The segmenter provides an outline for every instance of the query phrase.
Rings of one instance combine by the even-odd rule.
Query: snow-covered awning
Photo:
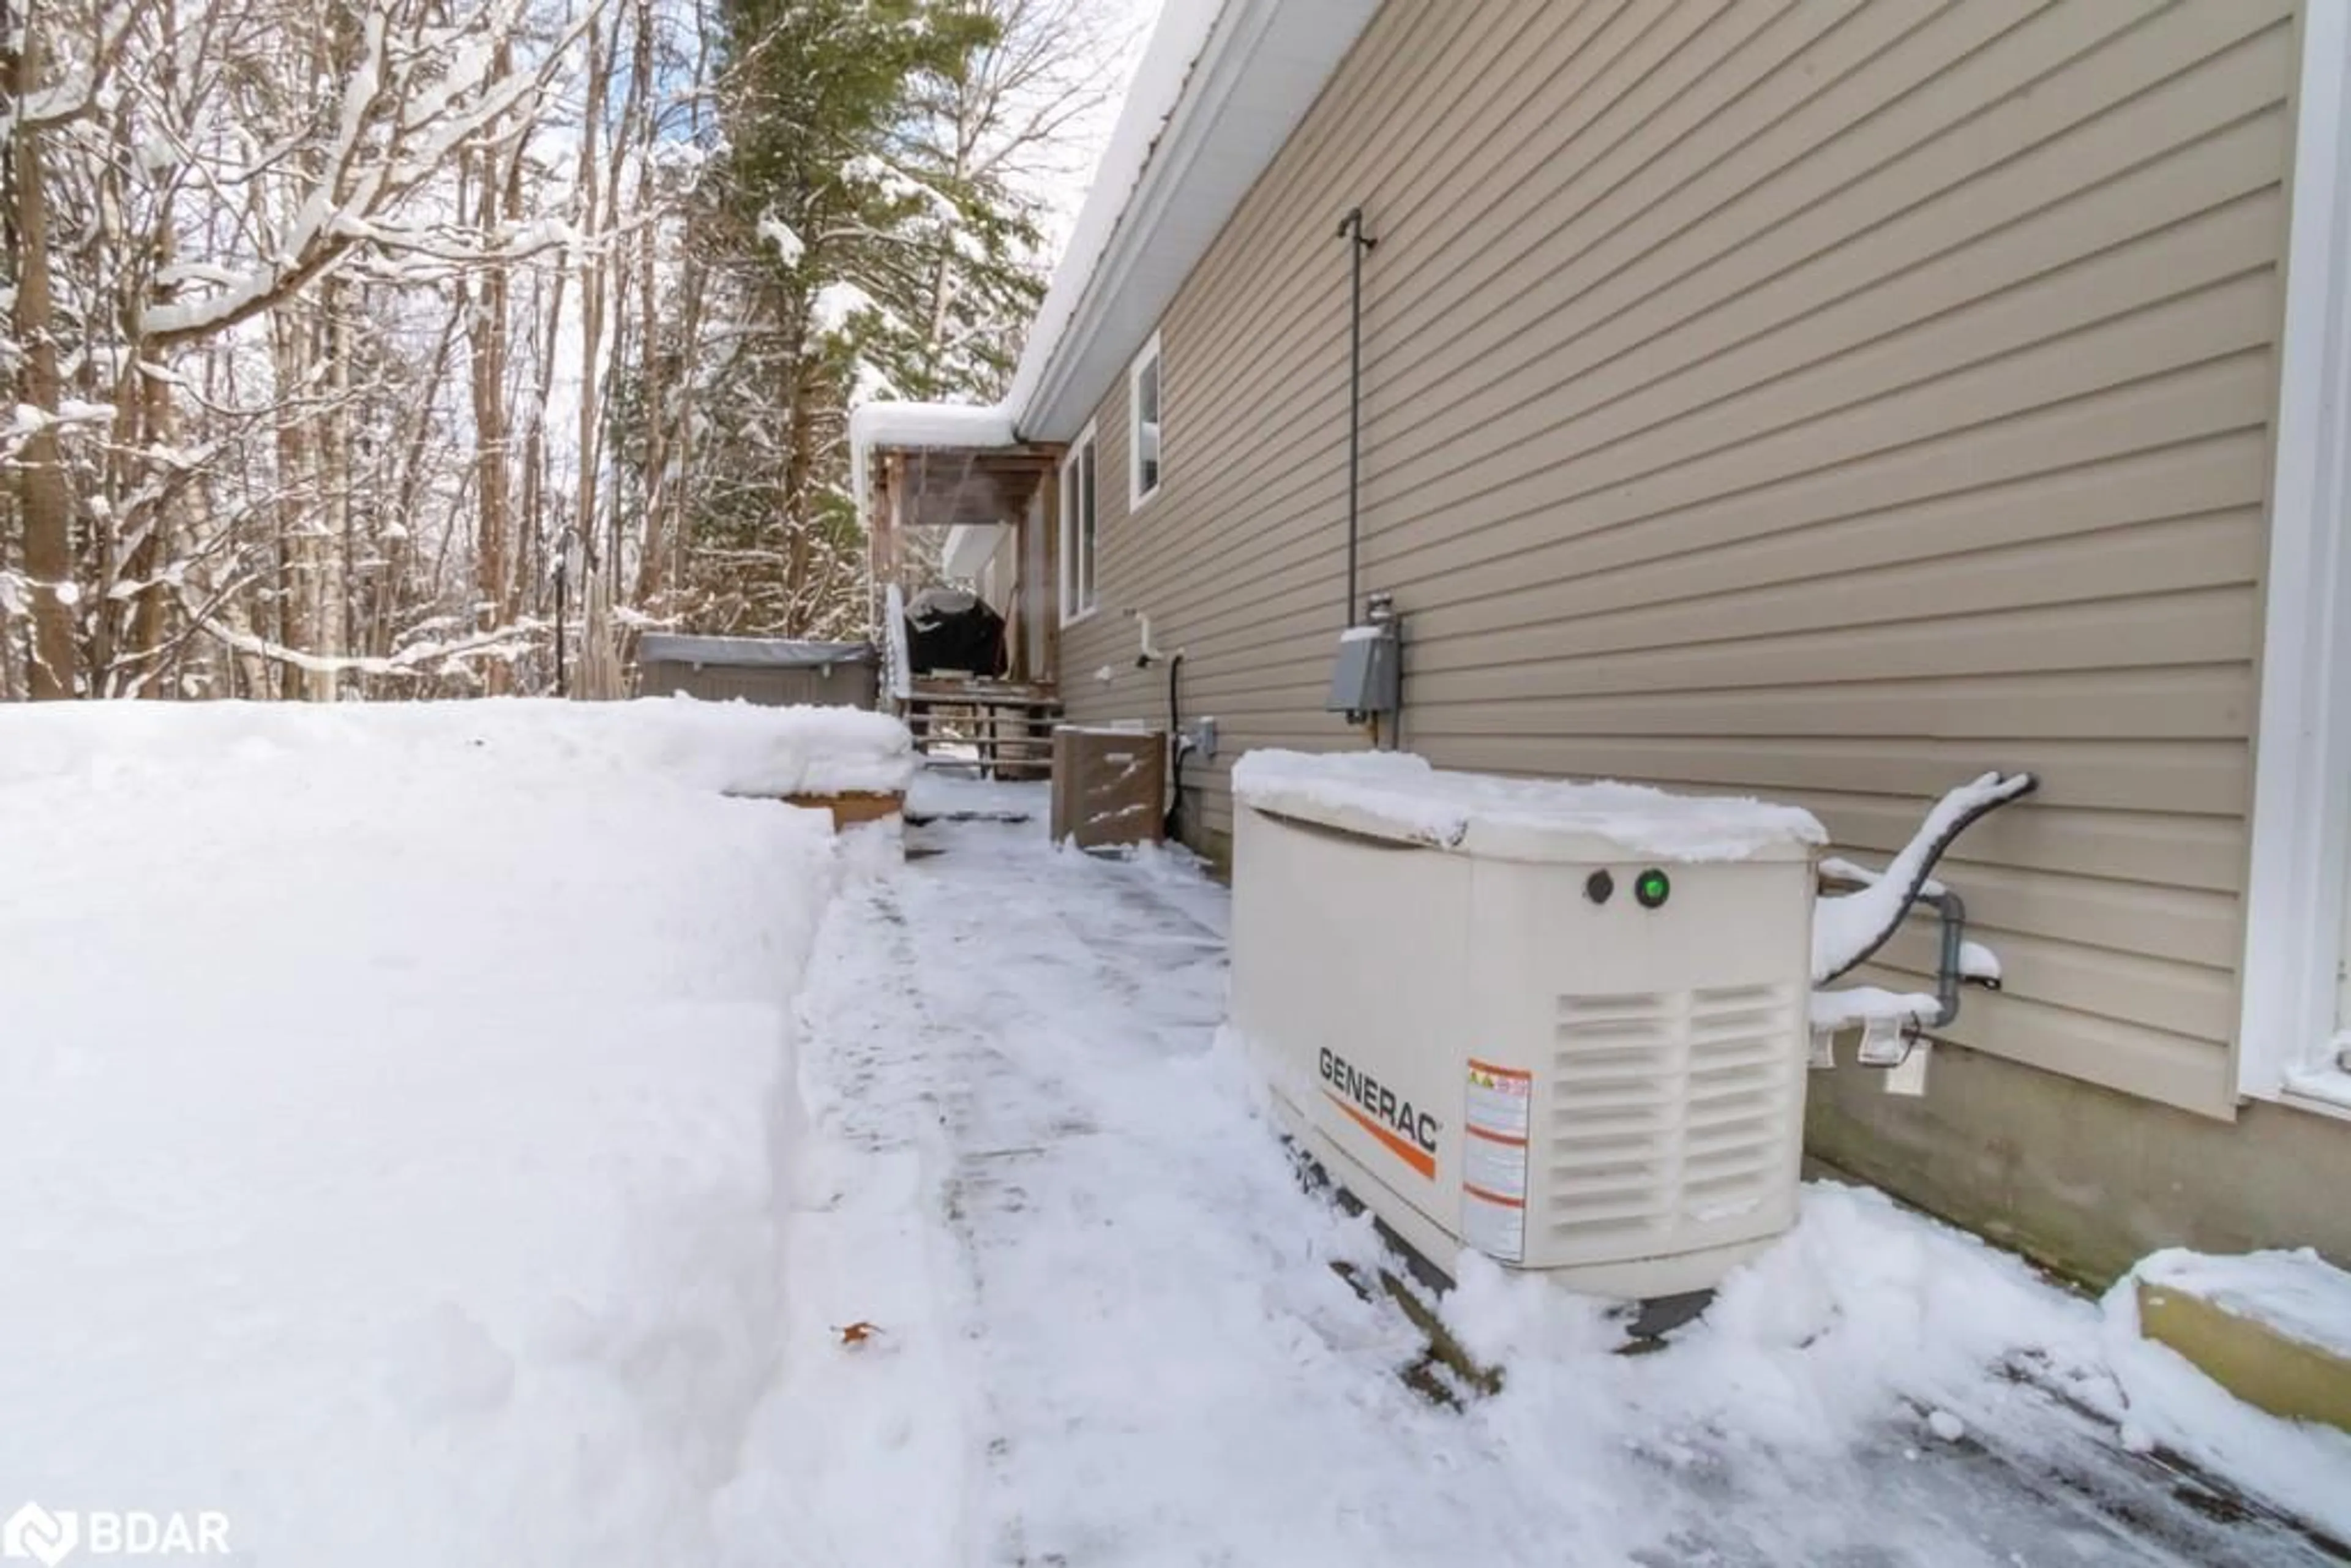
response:
[[[1061,449],[1019,441],[1005,408],[919,403],[872,403],[853,411],[851,421],[852,470],[860,515],[873,528],[876,488],[887,482],[891,495],[888,524],[898,528],[991,528],[1017,522],[1024,516]]]
[[[870,523],[878,464],[893,455],[910,456],[914,479],[903,499],[908,502],[897,521],[907,527],[1008,521],[1033,488],[1034,460],[1011,465],[1030,477],[1029,484],[1004,486],[997,471],[1005,465],[974,463],[976,455],[1036,455],[1017,438],[1008,407],[916,402],[871,402],[852,409],[849,423],[852,486],[858,515]],[[932,464],[933,454],[963,458],[960,462]],[[976,473],[985,483],[976,494],[966,494]]]
[[[995,449],[1017,445],[1012,415],[1007,404],[974,405],[904,402],[879,402],[864,403],[851,412],[850,433],[852,446],[861,451],[908,450]]]

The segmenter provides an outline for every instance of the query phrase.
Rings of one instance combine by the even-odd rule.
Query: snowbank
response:
[[[720,790],[886,782],[900,766],[897,737],[872,717],[652,701],[304,708],[122,704],[0,712],[0,1217],[13,1267],[0,1300],[0,1467],[10,1507],[224,1511],[243,1560],[327,1563],[719,1563],[735,1550],[718,1492],[742,1463],[742,1434],[781,1354],[786,1159],[798,1136],[790,1004],[840,861],[828,817]]]
[[[1589,836],[1632,856],[1690,862],[1745,860],[1781,846],[1822,844],[1827,836],[1817,820],[1799,809],[1734,798],[1673,795],[1649,787],[1607,782],[1526,780],[1436,769],[1416,755],[1390,752],[1304,753],[1260,749],[1243,756],[1232,771],[1235,796],[1255,807],[1447,847],[1469,847],[1472,835],[1508,829]]]
[[[2025,1465],[2078,1473],[2089,1462],[2049,1401],[2051,1391],[2116,1423],[2125,1445],[2143,1452],[2158,1443],[2339,1536],[2351,1527],[2351,1436],[2274,1418],[2234,1400],[2167,1349],[2138,1340],[2128,1280],[2099,1306],[2052,1288],[2020,1260],[1959,1232],[1913,1216],[1870,1189],[1808,1184],[1799,1225],[1781,1244],[1729,1278],[1701,1324],[1676,1335],[1669,1354],[1629,1363],[1598,1353],[1608,1343],[1590,1304],[1474,1259],[1445,1316],[1475,1354],[1510,1365],[1510,1382],[1484,1418],[1511,1434],[1512,1463],[1603,1464],[1610,1449],[1645,1450],[1697,1479],[1715,1452],[1771,1458],[1773,1481],[1802,1485],[1807,1466],[1839,1468],[1868,1451],[1855,1437],[1877,1431],[1874,1488],[1883,1503],[1943,1482],[1900,1468],[1935,1442],[1975,1441]],[[1758,1476],[1747,1475],[1745,1519],[1765,1562],[1823,1561],[1795,1514],[1757,1502]],[[2016,1498],[1986,1490],[1970,1531],[2015,1506]],[[1971,1560],[1983,1542],[1951,1541],[1945,1550],[1902,1561]],[[2130,1485],[2131,1472],[2116,1465],[2099,1485]],[[1889,1513],[1888,1541],[1912,1531]],[[1834,1511],[1832,1488],[1821,1487],[1814,1502]]]
[[[591,705],[544,700],[387,705],[201,704],[55,705],[0,711],[0,789],[47,778],[147,770],[170,773],[204,759],[240,756],[253,760],[347,758],[354,749],[392,754],[478,751],[510,765],[595,781],[624,777],[699,791],[755,795],[904,790],[917,762],[908,731],[888,716],[841,707],[770,707],[669,697]]]

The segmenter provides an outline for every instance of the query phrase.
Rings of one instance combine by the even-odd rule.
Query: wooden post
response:
[[[1045,657],[1042,670],[1034,677],[1059,689],[1061,674],[1061,565],[1060,454],[1056,452],[1041,480],[1039,492],[1042,528],[1038,605],[1042,620]]]
[[[1005,634],[1008,646],[1008,678],[1016,683],[1025,683],[1030,679],[1030,661],[1029,657],[1029,624],[1032,618],[1028,567],[1031,538],[1032,502],[1025,505],[1008,520],[1013,535],[1011,583],[1004,591]]]
[[[894,455],[873,454],[874,470],[869,499],[869,559],[872,594],[871,621],[878,645],[886,649],[892,632],[885,623],[889,585],[899,581],[899,524],[901,506],[900,459]]]
[[[896,520],[900,505],[897,466],[893,459],[883,457],[879,460],[881,487],[876,519],[876,579],[877,593],[881,605],[887,606],[889,586],[896,582]]]

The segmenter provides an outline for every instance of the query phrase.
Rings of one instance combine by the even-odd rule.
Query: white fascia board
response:
[[[1039,315],[1007,401],[1025,440],[1065,442],[1092,415],[1240,202],[1287,141],[1381,4],[1381,0],[1228,0],[1221,8],[1170,0],[1066,256]],[[1157,92],[1188,47],[1191,50],[1172,109]],[[1345,204],[1333,199],[1332,227]],[[1210,26],[1200,26],[1202,10],[1213,11]]]
[[[2351,507],[2351,0],[2307,0],[2304,10],[2271,523],[2238,1057],[2238,1091],[2248,1097],[2278,1098],[2294,1075],[2317,1066],[2337,1027],[2338,967],[2343,960],[2346,871],[2351,871],[2351,551],[2344,536]]]

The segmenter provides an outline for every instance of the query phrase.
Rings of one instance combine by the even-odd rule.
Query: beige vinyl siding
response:
[[[1992,766],[2041,773],[2039,801],[1972,831],[1951,873],[2010,968],[2004,994],[1970,997],[1955,1040],[2205,1113],[2228,1115],[2245,832],[2295,38],[2284,0],[1726,4],[1391,0],[1176,298],[1163,322],[1165,490],[1133,519],[1121,485],[1102,487],[1101,616],[1065,639],[1066,700],[1078,719],[1161,716],[1163,681],[1134,672],[1131,607],[1148,611],[1161,645],[1186,648],[1185,706],[1221,721],[1223,756],[1196,774],[1211,831],[1229,827],[1224,769],[1249,747],[1362,745],[1322,705],[1343,599],[1347,205],[1365,209],[1363,587],[1393,591],[1406,620],[1405,745],[1445,765],[1760,792],[1814,808],[1852,851],[1892,852],[1938,791]],[[1104,473],[1124,474],[1124,385],[1098,412]],[[1911,983],[1928,956],[1921,940],[1896,953]]]

